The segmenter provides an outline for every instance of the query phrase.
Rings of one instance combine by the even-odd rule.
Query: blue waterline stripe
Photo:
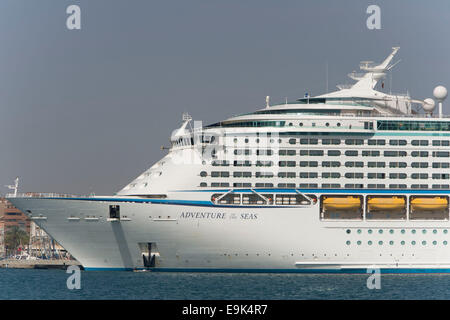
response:
[[[303,206],[283,206],[265,205],[261,206],[251,205],[221,205],[214,204],[210,201],[190,200],[179,200],[157,199],[127,198],[57,198],[52,197],[48,198],[41,198],[39,199],[62,200],[95,201],[98,202],[123,202],[146,203],[154,203],[170,205],[198,206],[203,207],[237,208],[286,208],[305,207]],[[323,194],[327,193],[350,194],[390,194],[394,195],[403,194],[450,194],[450,190],[400,190],[372,189],[252,189],[232,189],[236,192],[247,193],[252,193],[255,191],[267,193],[297,193],[297,191],[304,193]],[[217,189],[215,190],[179,190],[174,192],[227,192],[231,189]]]
[[[319,194],[328,193],[338,193],[365,194],[372,193],[389,194],[391,193],[395,195],[400,193],[411,194],[450,194],[450,189],[415,190],[416,189],[282,189],[278,188],[266,189],[257,189],[259,188],[247,189],[230,188],[226,189],[220,189],[198,190],[176,190],[172,192],[228,192],[232,189],[234,192],[249,193],[253,193],[253,191],[260,192],[265,192],[269,193],[273,192],[292,193],[297,193],[297,191],[303,193],[321,193]]]
[[[153,199],[151,200],[147,199],[125,198],[127,199],[107,198],[40,198],[38,199],[57,200],[71,200],[86,201],[109,202],[125,202],[148,203],[154,203],[170,205],[196,206],[201,207],[210,207],[233,208],[286,208],[286,206],[270,206],[266,205],[262,206],[257,206],[251,205],[251,207],[246,205],[216,205],[209,201],[202,201],[180,200],[161,200]],[[302,208],[306,206],[288,206],[291,208]]]
[[[152,272],[191,272],[214,273],[295,273],[318,274],[368,274],[366,268],[338,269],[239,269],[217,268],[148,268],[150,269],[140,268],[135,269],[131,268],[85,268],[86,271],[121,271],[144,270]],[[380,274],[416,274],[439,273],[450,273],[450,269],[446,268],[380,268]]]

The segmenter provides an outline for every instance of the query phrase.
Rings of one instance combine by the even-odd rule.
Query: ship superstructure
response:
[[[441,114],[433,115],[434,100],[416,100],[407,95],[395,95],[376,90],[377,84],[394,65],[392,60],[400,48],[396,47],[381,64],[363,62],[360,66],[364,74],[350,73],[356,83],[334,92],[271,106],[268,101],[265,108],[206,126],[199,125],[185,114],[181,128],[174,131],[170,139],[171,146],[167,155],[113,196],[99,197],[23,196],[9,198],[12,203],[30,216],[88,269],[126,269],[147,268],[153,270],[292,272],[365,272],[366,268],[378,267],[385,272],[450,272],[449,228],[450,158],[450,119]],[[420,114],[415,106],[426,112]]]

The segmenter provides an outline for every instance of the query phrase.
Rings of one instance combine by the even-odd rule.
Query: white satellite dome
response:
[[[426,113],[432,113],[434,111],[435,107],[435,101],[433,99],[429,98],[428,98],[426,99],[425,99],[423,104],[423,108]]]
[[[446,99],[448,93],[446,88],[445,87],[440,85],[441,86],[437,86],[433,91],[433,94],[436,99],[441,102]]]

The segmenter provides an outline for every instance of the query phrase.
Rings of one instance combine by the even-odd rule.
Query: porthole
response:
[[[384,244],[382,243],[384,242],[380,240],[378,243],[380,245]]]
[[[372,241],[369,240],[368,243],[368,245],[372,245]]]
[[[405,234],[405,230],[403,228],[401,231],[402,234]]]
[[[372,230],[370,228],[368,231],[369,234],[372,234]]]
[[[394,244],[394,241],[390,241],[389,244],[392,245]]]
[[[347,234],[350,234],[351,232],[350,228],[349,230],[348,228],[346,231]]]
[[[233,143],[235,143],[239,142],[238,141],[237,137],[236,139],[235,137],[233,141],[235,142]]]
[[[389,232],[391,233],[389,234],[393,234],[394,232],[394,230],[392,228]]]
[[[358,229],[357,232],[359,234],[361,234],[362,230],[361,232],[361,229]]]
[[[443,231],[444,234],[447,234],[448,232],[447,228],[446,230],[445,228]]]
[[[447,241],[443,241],[443,244],[446,245],[447,245]]]
[[[383,230],[381,228],[378,232],[380,233],[378,234],[382,234],[383,232]]]
[[[357,241],[357,245],[361,245],[361,241]]]
[[[423,229],[422,232],[424,234],[426,234],[426,229]]]
[[[337,123],[337,127],[340,127],[341,125],[341,123]]]
[[[433,245],[437,245],[437,241],[433,241]]]
[[[299,126],[302,127],[303,125],[302,121],[301,123],[300,121]]]
[[[327,122],[326,125],[328,128],[330,124]]]
[[[426,241],[422,241],[422,245],[426,245]]]
[[[349,245],[352,243],[350,241],[346,241],[346,244]]]
[[[415,234],[416,232],[416,230],[414,228],[411,232],[413,233],[411,234]]]
[[[293,123],[289,123],[289,126],[293,126]]]
[[[433,231],[433,234],[436,234],[437,232],[437,230],[435,228]]]
[[[416,241],[412,241],[411,244],[414,245],[416,244]]]
[[[401,245],[405,245],[405,241],[401,241]]]

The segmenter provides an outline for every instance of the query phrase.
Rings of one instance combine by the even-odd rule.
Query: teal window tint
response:
[[[378,130],[391,130],[395,131],[399,130],[404,131],[450,131],[450,121],[409,121],[387,120],[377,120],[377,126]]]

